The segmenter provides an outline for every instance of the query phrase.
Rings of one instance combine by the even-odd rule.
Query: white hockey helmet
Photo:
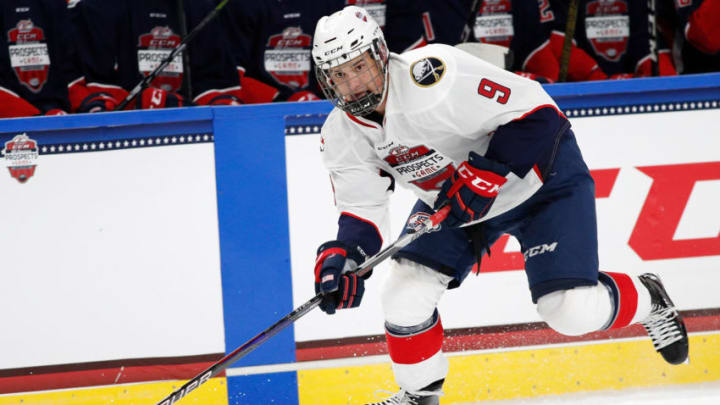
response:
[[[364,8],[353,6],[348,6],[343,9],[332,14],[321,18],[318,22],[314,33],[312,55],[315,66],[316,76],[325,95],[331,101],[339,108],[353,115],[366,115],[373,111],[382,102],[387,90],[387,72],[388,50],[381,28],[367,12]],[[382,87],[373,91],[368,90],[361,95],[342,95],[328,73],[331,69],[364,55],[367,51],[377,67],[377,71],[381,78]]]

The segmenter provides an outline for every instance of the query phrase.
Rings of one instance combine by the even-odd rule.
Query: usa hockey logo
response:
[[[21,84],[34,93],[39,93],[42,89],[47,81],[50,67],[50,59],[47,44],[45,43],[44,32],[40,27],[36,27],[30,19],[19,21],[14,29],[8,31],[9,53],[11,66]]]
[[[37,142],[29,138],[27,134],[23,133],[15,136],[12,140],[6,142],[2,154],[5,158],[8,169],[12,177],[16,179],[21,183],[25,183],[28,179],[34,175],[37,159],[39,154],[38,149]]]
[[[412,230],[416,232],[421,230],[425,222],[430,218],[431,214],[423,212],[416,212],[411,215],[408,220],[406,226],[407,230]],[[431,227],[428,232],[433,232],[441,230],[441,224],[438,224]]]
[[[626,53],[630,32],[630,24],[628,12],[628,6],[626,2],[621,0],[596,0],[588,3],[586,9],[586,16],[585,20],[586,36],[596,54],[609,61],[616,62]]]
[[[384,28],[386,20],[386,7],[385,0],[346,0],[345,5],[347,6],[352,5],[364,8],[366,12],[370,15],[381,28]]]
[[[432,86],[441,80],[446,69],[444,62],[437,58],[433,57],[429,57],[417,61],[412,64],[410,70],[411,76],[414,82],[419,86],[424,87],[428,87]]]
[[[307,87],[309,80],[309,74],[311,66],[310,60],[311,56],[310,48],[312,41],[312,37],[304,33],[301,27],[287,27],[282,33],[270,36],[267,45],[264,56],[264,68],[277,82],[296,90]]]

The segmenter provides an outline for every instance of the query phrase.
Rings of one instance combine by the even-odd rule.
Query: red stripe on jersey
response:
[[[375,129],[378,129],[378,127],[369,123],[364,122],[359,119],[356,117],[346,112],[346,115],[353,121],[363,126]]]
[[[537,164],[533,166],[533,170],[540,180],[540,181],[544,183],[544,181],[541,173],[537,165]]]
[[[386,335],[388,350],[391,358],[394,363],[401,364],[416,364],[431,357],[440,351],[442,347],[443,337],[443,330],[440,318],[438,318],[437,322],[429,329],[415,335],[407,336],[400,336],[392,335],[386,329]]]
[[[512,120],[511,122],[518,121],[523,119],[541,109],[546,108],[551,108],[555,110],[560,117],[566,118],[562,112],[555,106],[550,104],[545,104],[538,106],[528,112],[524,114],[520,117]]]
[[[341,215],[346,215],[366,223],[374,227],[380,239],[381,245],[381,247],[383,243],[383,239],[378,227],[371,221],[345,211],[341,212]]]
[[[624,327],[629,325],[633,318],[637,310],[638,298],[638,293],[631,279],[628,275],[621,273],[604,272],[606,275],[610,276],[615,283],[617,287],[619,298],[619,306],[617,315],[615,320],[611,326],[607,329],[615,329]]]

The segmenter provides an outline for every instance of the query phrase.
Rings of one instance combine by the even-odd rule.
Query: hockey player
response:
[[[75,57],[73,44],[70,32],[65,0],[6,0],[0,6],[0,19],[3,23],[3,34],[0,39],[0,68],[0,118],[42,115],[61,115],[71,112],[72,108],[71,104],[78,104],[85,95],[80,72],[73,63]],[[77,103],[71,103],[73,96]]]
[[[598,71],[593,72],[595,79],[600,79],[604,75],[611,79],[653,76],[653,59],[657,56],[657,76],[677,75],[669,50],[662,40],[655,42],[656,51],[652,50],[649,28],[649,11],[647,1],[615,0],[579,0],[574,35],[576,46],[583,51],[597,63],[602,74]],[[551,42],[559,59],[561,51],[570,0],[550,0],[551,10],[554,15],[555,30]],[[577,75],[588,68],[580,60],[573,60],[569,68],[569,75]],[[580,58],[575,48],[576,55],[571,55],[571,60]]]
[[[252,100],[258,102],[285,101],[306,101],[317,100],[319,91],[314,73],[311,68],[310,51],[314,26],[319,18],[341,8],[340,0],[298,0],[284,1],[230,0],[222,17],[223,25],[236,65],[244,78],[250,78],[245,91],[252,94]]]
[[[558,79],[558,62],[549,45],[549,31],[545,22],[552,17],[547,1],[538,3],[534,1],[522,0],[479,0],[473,3],[466,0],[454,0],[445,2],[427,1],[400,1],[411,3],[397,8],[397,1],[388,4],[388,26],[383,30],[389,49],[395,53],[418,48],[431,43],[439,43],[455,45],[461,42],[477,42],[497,45],[507,48],[511,51],[512,57],[508,58],[507,69],[544,82],[552,82]]]
[[[541,318],[556,331],[571,336],[643,323],[659,353],[672,365],[685,362],[689,353],[686,329],[658,277],[650,273],[638,276],[598,271],[597,237],[593,181],[584,162],[569,123],[539,83],[495,67],[456,48],[444,45],[431,45],[399,55],[388,52],[380,28],[361,8],[349,7],[317,21],[312,54],[320,84],[335,106],[321,130],[323,162],[329,171],[339,216],[337,238],[319,246],[315,267],[315,290],[325,294],[320,308],[327,313],[360,305],[365,287],[363,279],[346,271],[380,250],[382,242],[380,228],[387,220],[388,198],[396,182],[414,191],[419,199],[409,214],[408,227],[448,203],[452,211],[438,229],[417,239],[396,254],[381,294],[388,348],[400,392],[380,404],[436,404],[449,366],[442,352],[443,330],[437,304],[445,290],[460,286],[480,252],[505,232],[516,236],[527,255],[526,268],[532,299]]]
[[[147,75],[151,73],[181,40],[181,14],[178,10],[177,2],[168,0],[126,0],[120,1],[82,0],[77,2],[71,10],[76,42],[83,61],[83,69],[90,94],[84,101],[82,110],[112,110],[125,99],[129,91]],[[184,63],[182,55],[178,55],[129,106],[147,109],[196,105],[240,104],[240,83],[222,34],[218,24],[207,24],[188,45],[185,52],[189,54],[188,66]],[[185,0],[183,9],[189,29],[196,26],[212,9],[210,4],[201,0]]]

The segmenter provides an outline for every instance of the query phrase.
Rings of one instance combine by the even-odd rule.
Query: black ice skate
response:
[[[649,316],[641,322],[650,337],[655,348],[668,363],[677,365],[688,362],[689,343],[685,325],[664,288],[662,283],[657,275],[650,273],[646,273],[639,276],[640,280],[650,292],[651,300],[651,311]]]
[[[374,402],[365,405],[439,405],[439,398],[442,394],[441,390],[444,380],[439,380],[429,385],[416,393],[410,393],[402,389],[391,397],[379,402]]]

